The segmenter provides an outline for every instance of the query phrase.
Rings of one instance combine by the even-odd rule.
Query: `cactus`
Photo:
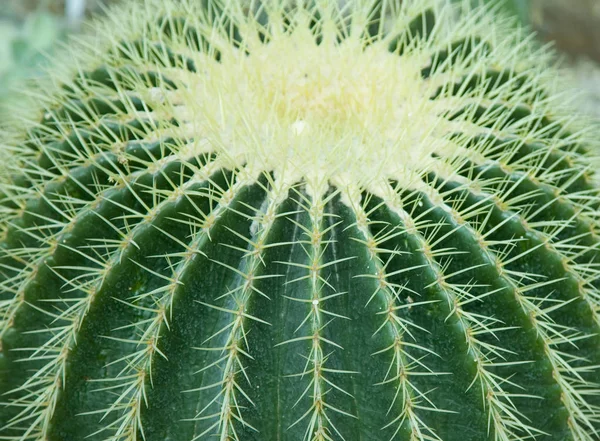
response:
[[[385,441],[591,441],[600,439],[600,362],[599,185],[594,152],[600,138],[594,124],[570,112],[571,96],[552,63],[552,55],[492,8],[439,0],[259,3],[144,0],[116,7],[56,61],[46,80],[26,89],[27,97],[3,135],[3,163],[0,172],[1,241],[0,256],[0,439],[16,441],[194,441],[198,440]]]

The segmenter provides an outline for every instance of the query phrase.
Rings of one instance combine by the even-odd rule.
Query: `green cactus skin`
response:
[[[340,10],[330,1],[292,7],[273,2],[243,8],[238,3],[147,2],[125,5],[94,26],[96,32],[58,60],[48,82],[28,91],[32,99],[3,135],[3,164],[0,175],[0,439],[15,441],[231,441],[485,441],[591,441],[600,439],[600,245],[599,187],[592,153],[600,138],[594,125],[572,114],[546,49],[536,49],[529,38],[491,10],[441,1],[350,2]]]

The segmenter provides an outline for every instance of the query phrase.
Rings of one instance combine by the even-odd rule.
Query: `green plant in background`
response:
[[[96,30],[59,59],[49,81],[42,81],[4,136],[1,194],[0,301],[0,439],[59,441],[302,440],[591,441],[600,439],[600,374],[599,183],[591,150],[599,144],[597,130],[569,110],[569,93],[561,91],[547,51],[539,49],[508,20],[465,2],[425,1],[285,4],[275,1],[243,7],[236,2],[146,1],[115,8]]]
[[[11,99],[17,99],[15,92],[24,81],[40,74],[44,59],[44,54],[51,50],[54,45],[65,34],[59,19],[49,13],[37,12],[28,16],[22,26],[7,19],[0,21],[0,118],[5,119]]]

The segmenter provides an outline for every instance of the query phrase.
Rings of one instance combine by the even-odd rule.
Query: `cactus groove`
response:
[[[116,7],[56,62],[48,80],[26,90],[30,94],[3,133],[0,208],[0,440],[23,441],[341,441],[600,441],[600,185],[596,171],[599,134],[596,125],[570,112],[569,96],[550,61],[553,56],[493,10],[440,0],[320,2],[210,2],[144,0]]]

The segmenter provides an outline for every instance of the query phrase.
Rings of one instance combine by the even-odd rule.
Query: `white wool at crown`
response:
[[[436,45],[461,36],[491,30],[491,40],[505,38],[509,30],[497,25],[491,26],[491,17],[483,15],[454,16],[455,10],[440,2],[428,1],[437,10],[443,24],[435,27],[435,39],[418,41],[415,49],[399,56],[389,51],[390,38],[381,38],[364,49],[364,34],[353,31],[340,45],[336,40],[336,28],[348,13],[358,29],[369,15],[368,4],[346,11],[330,8],[330,16],[323,17],[323,39],[317,43],[311,35],[310,18],[306,10],[295,11],[295,26],[292,32],[282,32],[278,23],[270,23],[268,45],[256,37],[260,24],[238,11],[230,11],[238,23],[244,42],[243,49],[231,45],[225,32],[210,31],[212,45],[220,51],[219,62],[210,54],[187,53],[203,67],[199,73],[179,70],[169,74],[186,86],[172,92],[156,88],[150,92],[155,113],[174,116],[183,124],[175,132],[194,136],[194,142],[181,148],[179,158],[206,152],[219,152],[222,162],[255,177],[270,170],[287,189],[301,179],[307,179],[307,191],[325,193],[330,183],[367,189],[380,196],[382,183],[393,180],[408,188],[420,188],[423,171],[434,171],[446,176],[453,176],[453,163],[437,160],[439,156],[475,159],[480,156],[478,150],[464,148],[462,140],[451,139],[449,135],[459,131],[467,137],[480,132],[480,128],[467,117],[449,119],[448,115],[462,106],[484,100],[483,87],[467,96],[430,98],[454,73],[427,78],[421,76],[421,67],[431,64]],[[472,75],[485,72],[490,65],[523,65],[531,55],[527,40],[509,48],[502,44],[486,55],[481,44],[473,50],[481,59],[471,58],[462,62]],[[405,27],[404,16],[385,24],[387,36],[399,35]],[[509,83],[495,90],[498,100],[513,92]],[[544,71],[535,72],[543,81]]]

